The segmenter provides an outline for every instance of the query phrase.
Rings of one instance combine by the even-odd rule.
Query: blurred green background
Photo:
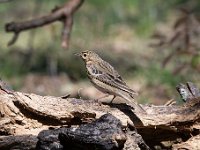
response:
[[[17,41],[14,45],[8,47],[7,44],[12,37],[12,33],[6,33],[4,27],[6,23],[14,21],[23,21],[47,14],[56,6],[62,6],[67,0],[15,0],[5,3],[0,3],[0,11],[1,15],[0,28],[0,47],[1,51],[0,56],[0,77],[11,85],[14,90],[39,94],[60,96],[70,93],[72,97],[95,98],[102,96],[102,93],[96,90],[90,83],[87,78],[83,63],[80,59],[73,55],[74,53],[88,49],[94,50],[115,67],[130,87],[139,92],[140,96],[136,99],[141,103],[147,103],[162,104],[171,99],[177,100],[179,104],[181,101],[175,88],[178,83],[182,82],[191,81],[199,85],[200,83],[199,71],[190,67],[174,75],[171,69],[177,65],[176,60],[169,63],[168,68],[161,65],[165,52],[149,46],[152,41],[152,35],[155,30],[161,30],[165,33],[169,34],[168,30],[172,29],[174,23],[180,15],[179,8],[183,6],[193,10],[198,14],[200,7],[200,3],[198,0],[194,1],[184,0],[168,0],[168,1],[154,0],[86,0],[76,13],[75,11],[73,29],[71,33],[70,45],[67,51],[61,48],[61,36],[62,24],[58,22],[42,27],[23,32],[20,35]]]

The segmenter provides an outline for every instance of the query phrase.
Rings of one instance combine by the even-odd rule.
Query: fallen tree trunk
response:
[[[147,114],[143,114],[135,111],[127,105],[123,104],[112,104],[106,105],[98,103],[92,100],[85,100],[73,98],[66,98],[47,96],[42,96],[18,92],[8,91],[2,88],[1,87],[0,94],[0,149],[5,149],[11,146],[16,146],[20,147],[20,141],[24,141],[27,145],[29,145],[30,149],[35,149],[36,144],[38,141],[37,136],[41,131],[56,128],[65,127],[68,132],[57,133],[55,140],[62,134],[65,140],[70,137],[68,134],[72,134],[72,129],[79,128],[81,129],[84,124],[89,125],[99,119],[104,115],[108,113],[120,122],[120,132],[124,134],[124,142],[117,148],[130,147],[127,149],[131,149],[131,145],[137,144],[138,149],[160,148],[179,149],[179,147],[187,149],[188,144],[190,148],[197,149],[196,145],[191,143],[199,142],[200,128],[200,98],[193,98],[182,106],[173,105],[169,106],[165,106],[143,105],[142,107],[146,110]],[[143,148],[140,147],[138,143],[145,145]],[[127,146],[127,142],[129,142],[130,146]],[[139,143],[136,139],[140,139]],[[22,149],[26,149],[22,145]],[[73,134],[77,134],[75,131]]]

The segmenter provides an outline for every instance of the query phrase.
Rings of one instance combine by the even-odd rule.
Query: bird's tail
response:
[[[135,96],[139,95],[135,92],[133,93],[132,91],[131,93],[127,93],[121,94],[121,98],[122,97],[128,101],[129,103],[130,101],[131,106],[137,111],[142,113],[146,113],[147,112],[143,109],[145,108],[141,108],[143,107],[138,104],[136,104],[138,103],[134,100]]]

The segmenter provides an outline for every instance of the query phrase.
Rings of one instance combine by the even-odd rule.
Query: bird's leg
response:
[[[104,96],[100,97],[97,99],[94,100],[98,102],[100,101],[98,100],[105,98],[109,96],[109,94],[105,94]]]
[[[111,101],[109,102],[112,103],[113,101],[116,97],[114,94],[113,97]]]

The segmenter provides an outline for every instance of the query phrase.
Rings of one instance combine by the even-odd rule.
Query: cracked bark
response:
[[[108,105],[100,104],[92,100],[87,100],[72,98],[65,98],[49,96],[41,96],[34,94],[24,93],[11,91],[0,88],[0,148],[1,149],[5,148],[6,146],[19,144],[21,142],[14,142],[15,144],[7,142],[11,137],[17,141],[19,137],[24,137],[27,141],[30,137],[33,141],[32,148],[36,141],[36,137],[41,131],[55,128],[64,127],[68,129],[76,127],[94,122],[102,116],[109,113],[115,118],[119,120],[123,129],[123,131],[126,136],[126,141],[124,145],[124,149],[134,149],[133,147],[134,143],[138,149],[144,149],[136,142],[141,136],[141,140],[151,148],[159,147],[163,148],[176,149],[187,147],[189,142],[191,148],[196,149],[194,142],[199,140],[200,126],[199,122],[200,118],[200,98],[197,97],[189,100],[182,106],[173,105],[169,106],[163,106],[145,105],[141,106],[147,111],[147,114],[142,114],[134,111],[128,106],[124,104],[110,104]],[[134,130],[129,131],[130,128]]]

